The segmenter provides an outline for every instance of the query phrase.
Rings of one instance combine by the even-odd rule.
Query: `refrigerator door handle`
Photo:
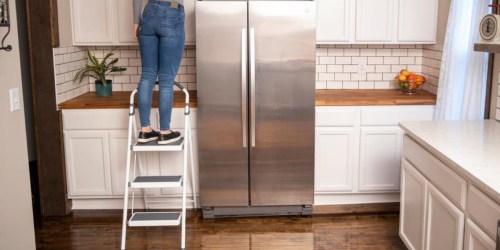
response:
[[[247,148],[248,130],[248,116],[247,112],[248,108],[247,91],[247,49],[248,51],[247,44],[247,31],[244,27],[242,30],[241,47],[241,96],[242,118],[242,130],[243,144],[243,148]]]
[[[255,147],[256,144],[255,139],[256,135],[255,134],[256,120],[255,122],[256,114],[256,98],[255,94],[256,90],[255,77],[255,41],[255,30],[254,28],[250,28],[250,40],[249,38],[250,47],[249,51],[250,57],[250,89],[251,93],[250,98],[250,104],[251,108],[250,112],[251,118],[250,116],[251,134],[251,147]]]

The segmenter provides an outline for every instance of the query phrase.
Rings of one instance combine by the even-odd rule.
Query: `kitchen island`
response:
[[[315,189],[315,201],[314,213],[393,211],[399,210],[400,162],[403,132],[397,125],[402,121],[417,121],[432,120],[436,96],[424,91],[416,95],[405,95],[394,89],[387,90],[316,90]],[[99,97],[91,92],[60,104],[63,120],[68,196],[73,202],[73,209],[119,209],[122,205],[124,186],[124,172],[126,149],[129,92],[114,92],[112,97]],[[174,174],[181,170],[182,157],[176,153],[148,153],[145,158],[148,174]],[[171,128],[183,132],[183,94],[175,91]],[[192,131],[195,160],[197,154],[196,91],[190,91],[192,112]],[[166,198],[179,197],[179,192],[168,190],[155,191],[147,190],[152,199],[161,200]],[[158,120],[157,98],[155,94],[151,120],[154,128]],[[188,179],[188,197],[192,195]],[[176,208],[175,204],[169,203],[169,208]],[[163,209],[166,204],[159,204]]]
[[[495,249],[495,241],[497,233],[497,223],[500,218],[500,122],[492,120],[482,121],[442,121],[420,122],[404,122],[400,125],[406,133],[403,148],[401,197],[400,236],[410,249],[475,249]]]

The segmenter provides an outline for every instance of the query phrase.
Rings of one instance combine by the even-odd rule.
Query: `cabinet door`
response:
[[[159,174],[164,175],[183,175],[183,166],[184,162],[183,155],[183,151],[179,152],[163,152],[159,154]],[[197,131],[194,129],[192,129],[193,143],[193,149],[194,153],[193,157],[195,160],[194,165],[195,173],[196,177],[198,172],[196,158],[197,160]],[[190,168],[191,161],[188,155],[188,164],[187,175],[185,181],[186,186],[187,184],[187,195],[189,196],[193,194],[192,187],[191,177],[190,173],[191,169]],[[170,188],[162,189],[161,194],[164,195],[182,195],[182,188],[176,189]],[[183,129],[174,129],[180,131],[184,137]]]
[[[100,131],[64,131],[65,151],[68,188],[68,194],[70,198],[76,196],[97,196],[112,195],[111,184],[109,158],[109,146],[107,133]]]
[[[395,191],[399,190],[400,184],[401,151],[402,145],[402,131],[397,127],[378,127],[374,128],[361,128],[360,159],[359,191]]]
[[[133,4],[133,0],[117,0],[116,2],[117,34],[115,44],[132,44],[134,45],[138,43],[133,37],[134,27]],[[143,9],[147,1],[143,1]]]
[[[110,147],[109,151],[110,153],[110,163],[112,178],[112,185],[113,195],[120,196],[124,196],[125,180],[126,168],[127,152],[128,148],[127,143],[128,138],[127,135],[128,131],[124,130],[122,131],[114,131],[109,133],[109,137]],[[131,165],[131,174],[132,170],[133,165]]]
[[[421,42],[434,43],[436,40],[437,14],[438,10],[438,0],[399,0],[399,16],[398,39],[399,42]]]
[[[402,168],[401,202],[400,219],[400,234],[402,239],[410,249],[423,249],[424,244],[426,207],[426,197],[427,189],[426,180],[410,163],[403,159]]]
[[[114,3],[113,0],[72,0],[72,10],[73,32],[74,45],[97,44],[109,44],[113,43],[113,7]]]
[[[195,0],[184,0],[185,14],[185,32],[186,44],[193,45],[196,43],[196,39],[195,20]]]
[[[357,0],[356,13],[356,32],[355,41],[358,42],[378,43],[383,42],[390,42],[394,40],[393,37],[395,27],[394,18],[396,14],[394,10],[395,2],[397,0]]]
[[[426,228],[426,245],[425,249],[431,250],[436,249],[455,249],[457,250],[462,249],[463,245],[464,221],[464,213],[459,209],[432,185],[428,182],[428,196]]]
[[[467,219],[465,230],[464,249],[467,250],[495,250],[496,243],[483,231],[471,220]]]
[[[357,163],[357,149],[358,133],[355,128],[330,128],[316,127],[315,154],[315,192],[349,191],[353,191],[353,171]]]
[[[343,42],[349,42],[350,38],[351,22],[351,7],[354,7],[350,0],[317,0],[317,30],[316,34],[318,43]]]

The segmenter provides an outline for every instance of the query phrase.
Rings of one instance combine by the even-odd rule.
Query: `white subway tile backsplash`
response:
[[[335,63],[338,64],[351,64],[352,60],[352,58],[350,57],[336,57],[336,59]]]
[[[367,80],[370,81],[382,81],[383,79],[383,75],[380,73],[368,73],[367,76]]]
[[[408,49],[393,49],[392,52],[392,56],[407,56],[408,54]]]
[[[327,82],[325,81],[316,81],[316,89],[327,89]]]
[[[392,49],[377,49],[376,52],[376,56],[382,57],[385,56],[391,56],[392,54]]]
[[[319,79],[317,80],[322,81],[335,80],[335,74],[333,73],[319,73]]]
[[[415,57],[400,57],[400,64],[415,64]]]
[[[326,48],[317,48],[316,51],[316,56],[328,56],[328,49]],[[326,84],[325,85],[326,87]]]
[[[349,82],[343,82],[343,86],[342,84],[343,89],[359,89],[359,82],[353,82],[347,81]]]
[[[327,65],[316,65],[316,72],[319,73],[327,72]]]
[[[383,57],[368,57],[368,64],[376,65],[377,64],[383,64]]]
[[[319,64],[327,65],[330,64],[334,64],[336,63],[335,60],[337,58],[333,57],[319,57]]]
[[[360,52],[360,56],[376,56],[376,49],[362,49]]]
[[[374,89],[375,85],[375,83],[370,81],[365,81],[367,82],[359,82],[359,89]]]
[[[327,89],[342,89],[342,82],[336,81],[328,81],[327,84]]]
[[[402,68],[407,68],[418,73],[423,73],[428,79],[429,85],[428,89],[437,89],[437,85],[442,52],[438,50],[441,46],[425,45],[385,45],[381,44],[369,45],[364,44],[348,45],[320,45],[316,50],[316,89],[370,89],[393,88],[391,81]],[[73,85],[71,80],[67,81],[66,77],[72,76],[75,72],[86,64],[85,54],[88,49],[100,59],[114,48],[106,46],[91,46],[89,47],[69,47],[54,49],[54,59],[56,71],[56,84],[61,85],[57,88],[58,94],[58,103],[81,93],[95,90],[94,84],[88,84],[88,82],[93,83],[94,79],[85,79],[82,85]],[[110,75],[114,81],[114,91],[129,91],[135,89],[140,80],[141,68],[140,52],[138,46],[122,46],[114,49],[115,57],[120,58],[118,66],[127,67],[127,71]],[[176,78],[190,89],[196,89],[196,49],[186,49]],[[359,64],[365,65],[365,74],[359,71]]]
[[[343,70],[343,72],[348,73],[356,73],[360,70],[359,69],[358,65],[344,65]]]
[[[400,57],[384,57],[383,62],[384,64],[389,65],[395,64],[399,64]]]
[[[360,56],[360,49],[345,49],[344,52],[344,56]]]
[[[342,72],[343,70],[343,66],[341,65],[327,65],[327,72]]]
[[[351,80],[351,74],[347,73],[335,73],[335,81],[347,81]]]
[[[376,65],[376,72],[383,73],[387,72],[391,72],[391,66],[389,65]]]
[[[352,64],[354,65],[363,64],[367,64],[368,60],[368,58],[366,57],[352,57]]]

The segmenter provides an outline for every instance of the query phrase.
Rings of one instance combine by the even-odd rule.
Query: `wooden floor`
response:
[[[298,249],[302,250],[317,249],[406,249],[398,236],[398,224],[399,218],[397,214],[332,216],[292,217],[235,218],[221,219],[201,219],[200,213],[190,212],[188,217],[186,249],[229,249],[233,250],[258,249],[266,250],[279,249]],[[37,249],[119,249],[121,236],[121,211],[111,211],[76,211],[71,215],[63,217],[52,217],[39,219],[36,226],[36,235]],[[160,227],[158,228],[128,228],[127,249],[180,249],[180,227]]]

